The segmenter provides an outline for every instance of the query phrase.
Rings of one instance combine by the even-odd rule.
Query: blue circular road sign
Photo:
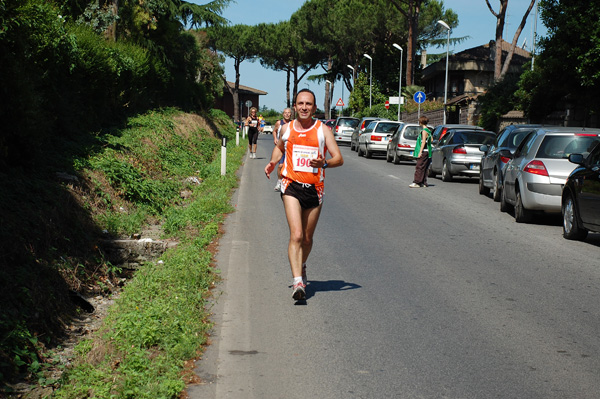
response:
[[[414,101],[419,104],[423,103],[425,101],[426,97],[425,93],[421,91],[419,91],[415,93],[413,97]]]

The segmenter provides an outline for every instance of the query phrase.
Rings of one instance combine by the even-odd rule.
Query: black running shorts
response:
[[[319,195],[317,189],[314,185],[310,184],[299,183],[295,181],[289,181],[289,185],[282,184],[281,191],[281,197],[287,195],[296,198],[299,202],[302,209],[309,209],[317,207],[322,203],[322,195]]]

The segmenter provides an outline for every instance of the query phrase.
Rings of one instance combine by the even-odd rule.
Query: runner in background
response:
[[[290,122],[292,113],[292,110],[289,108],[285,108],[282,114],[284,118],[277,121],[274,127],[273,134],[274,144],[276,145],[279,140],[281,132],[283,126]],[[285,153],[277,166],[277,172],[278,180],[274,189],[276,191],[280,191],[281,183],[281,171],[283,167],[283,164],[285,160]]]

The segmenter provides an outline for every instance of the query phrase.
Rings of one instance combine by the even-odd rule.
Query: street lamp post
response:
[[[342,74],[341,83],[341,96],[342,102],[343,104],[344,98],[344,77]],[[343,116],[343,110],[344,106],[342,104],[341,108],[341,116]]]
[[[331,108],[332,92],[331,87],[333,86],[331,81],[327,80],[324,81],[330,85],[327,88],[327,98],[329,99],[328,104],[328,108],[326,112],[327,119],[331,119]]]
[[[364,56],[370,60],[370,98],[370,109],[372,106],[372,57],[367,54],[363,54]]]
[[[438,20],[437,23],[444,27],[447,31],[447,50],[446,61],[445,76],[444,99],[444,109],[443,124],[446,124],[446,105],[447,101],[448,79],[448,70],[449,48],[449,42],[450,28],[448,24],[441,20]]]
[[[398,116],[397,118],[399,122],[401,118],[401,101],[402,97],[401,95],[401,91],[402,83],[401,85],[402,75],[402,65],[403,51],[402,47],[395,43],[393,43],[393,47],[399,49],[401,53],[400,58],[399,79],[399,87],[398,108]]]

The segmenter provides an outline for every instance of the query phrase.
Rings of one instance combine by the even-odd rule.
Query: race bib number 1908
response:
[[[318,158],[318,147],[307,146],[299,145],[294,145],[293,148],[292,156],[294,168],[293,167],[294,171],[304,172],[317,173],[318,168],[314,168],[310,166],[310,160]]]

